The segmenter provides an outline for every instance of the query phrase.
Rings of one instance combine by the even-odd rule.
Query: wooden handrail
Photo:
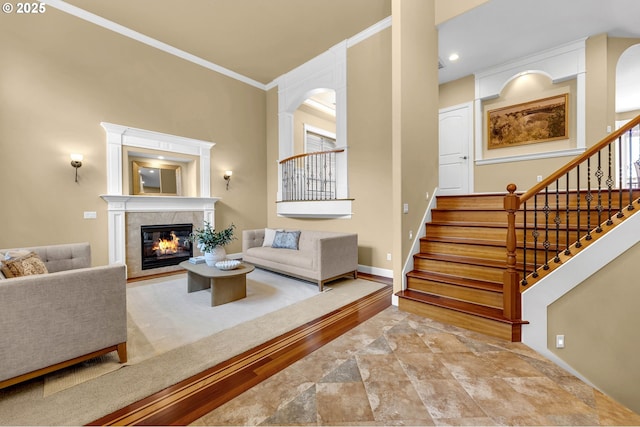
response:
[[[621,136],[630,129],[640,124],[640,115],[635,118],[613,133],[605,137],[599,142],[550,175],[520,196],[520,204],[525,202],[574,168]]]
[[[566,249],[564,255],[570,255],[569,227],[569,174],[591,158],[618,140],[627,132],[634,128],[640,126],[640,114],[620,128],[597,143],[521,195],[516,194],[517,187],[514,183],[507,185],[507,193],[504,199],[504,208],[507,214],[506,257],[506,268],[503,275],[503,315],[510,320],[521,320],[521,305],[520,284],[526,285],[527,267],[526,251],[527,247],[526,242],[522,244],[525,255],[523,260],[525,281],[521,282],[516,266],[517,262],[516,251],[518,246],[516,236],[516,214],[527,201],[534,198],[539,194],[545,192],[545,204],[541,210],[545,212],[548,220],[549,210],[553,211],[556,234],[554,243],[548,236],[548,222],[545,228],[543,245],[547,248],[557,244],[559,226],[561,221],[559,216],[558,181],[564,178],[567,182],[565,205],[562,209],[566,214]],[[607,223],[611,223],[612,186],[611,153],[610,148],[607,153],[608,161],[608,172],[606,196],[608,207]],[[597,178],[598,182],[597,199],[593,202],[598,212],[597,231],[601,230],[600,226],[600,213],[607,210],[602,204],[601,198],[600,181],[604,175],[598,160]],[[555,210],[549,209],[546,191],[555,184],[556,189]],[[577,239],[574,248],[580,248],[580,199],[577,203],[578,211],[578,227],[576,227]],[[533,250],[536,250],[538,234],[537,223],[534,218],[534,241]],[[589,185],[589,193],[585,198],[588,211],[593,199]],[[587,241],[591,240],[590,228],[590,220],[587,219],[587,231],[584,237]],[[537,263],[534,262],[532,277],[537,277]],[[622,186],[619,195],[619,208],[622,209]],[[527,227],[526,212],[523,221],[526,236]],[[580,183],[578,175],[576,191],[580,191]],[[545,259],[545,264],[541,266],[545,271],[549,269]],[[555,263],[561,262],[556,252]],[[629,200],[634,191],[630,186]],[[634,210],[630,200],[628,210]],[[625,215],[620,212],[618,218]]]
[[[281,164],[294,159],[302,157],[307,157],[307,156],[324,154],[335,153],[344,152],[345,150],[343,147],[342,149],[338,149],[320,152],[304,153],[292,156],[279,161],[279,164]]]

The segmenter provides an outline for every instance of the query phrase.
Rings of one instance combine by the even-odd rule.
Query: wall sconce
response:
[[[71,166],[75,168],[75,181],[77,184],[78,180],[78,168],[82,166],[83,155],[81,154],[72,154],[70,155],[71,161]]]
[[[226,190],[228,190],[231,177],[233,173],[231,170],[227,170],[224,175],[223,177],[226,182]]]

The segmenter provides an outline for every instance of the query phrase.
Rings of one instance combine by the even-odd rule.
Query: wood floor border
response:
[[[87,425],[186,425],[196,420],[302,358],[380,312],[391,305],[392,286],[386,286],[375,292],[294,329],[161,391],[92,422]]]

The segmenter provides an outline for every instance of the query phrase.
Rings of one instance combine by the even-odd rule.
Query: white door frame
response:
[[[474,104],[472,101],[460,104],[440,109],[439,112],[439,116],[443,113],[448,113],[452,111],[463,109],[467,109],[469,118],[467,126],[468,144],[467,174],[468,178],[468,193],[470,194],[474,193],[474,166],[475,162],[474,151],[475,147],[474,138]]]

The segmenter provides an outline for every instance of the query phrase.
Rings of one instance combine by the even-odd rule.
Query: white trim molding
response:
[[[276,203],[277,207],[277,215],[281,217],[304,218],[321,218],[350,219],[352,216],[352,200],[322,200],[320,201],[280,201]]]
[[[210,151],[216,143],[167,134],[109,123],[100,122],[107,134],[107,195],[123,195],[122,147],[127,146],[199,156],[200,168],[199,192],[201,197],[210,197]]]
[[[528,154],[526,155],[510,156],[480,160],[476,160],[475,164],[479,166],[484,165],[515,162],[518,161],[522,161],[553,158],[558,157],[576,156],[582,154],[585,150],[585,148],[575,148],[577,149],[561,150]]]
[[[331,203],[325,201],[309,203],[297,202],[283,202],[282,184],[282,167],[278,168],[277,212],[279,216],[314,217],[345,217],[351,215],[351,201],[349,197],[348,174],[347,125],[347,45],[346,41],[336,45],[329,50],[296,68],[278,79],[279,137],[279,161],[294,156],[294,113],[304,100],[318,91],[330,89],[336,92],[336,149],[345,149],[344,155],[336,157],[336,199]],[[319,203],[324,207],[318,212]],[[334,212],[329,211],[335,208]]]
[[[585,130],[586,122],[586,64],[585,59],[586,39],[581,39],[564,45],[494,67],[475,74],[475,119],[476,165],[489,163],[480,163],[483,159],[483,151],[484,137],[483,126],[485,121],[482,109],[482,102],[499,96],[501,92],[509,82],[523,73],[537,73],[546,75],[555,83],[575,78],[576,82],[576,150],[584,150],[586,146]]]
[[[175,56],[250,85],[260,89],[265,90],[266,88],[264,84],[233,71],[177,48],[104,18],[61,0],[38,0],[44,3],[59,10],[114,32],[165,52]]]
[[[220,198],[210,197],[210,164],[211,150],[215,143],[103,122],[100,124],[106,130],[107,160],[107,194],[100,197],[108,203],[108,248],[110,264],[121,263],[126,265],[126,212],[203,211],[204,221],[215,225],[214,205]],[[123,194],[123,146],[135,147],[181,154],[199,156],[199,197],[161,196],[136,196]]]

